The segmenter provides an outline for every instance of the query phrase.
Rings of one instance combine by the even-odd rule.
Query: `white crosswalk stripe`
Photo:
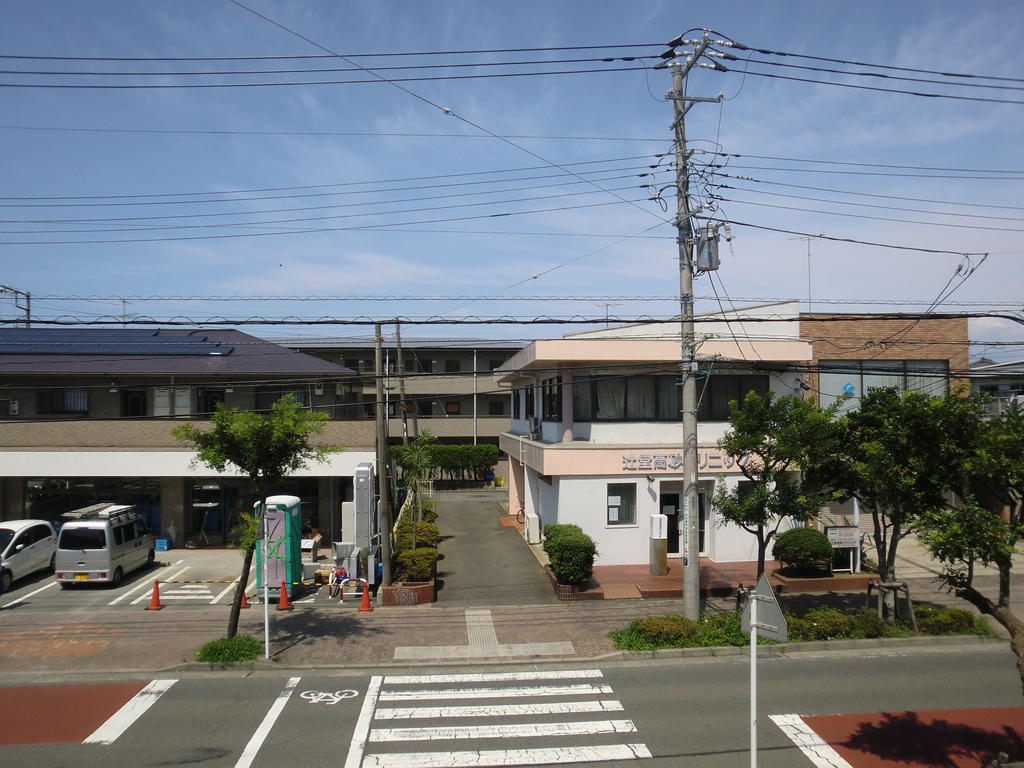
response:
[[[636,742],[637,726],[629,718],[608,719],[608,713],[624,711],[599,669],[464,674],[398,675],[373,678],[345,765],[369,768],[452,768],[456,766],[521,766],[551,763],[569,764],[653,757],[645,744]],[[478,704],[447,704],[467,700],[487,700]],[[424,751],[402,751],[422,743]],[[434,751],[440,741],[447,749]]]

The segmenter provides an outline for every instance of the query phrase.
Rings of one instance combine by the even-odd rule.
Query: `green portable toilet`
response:
[[[256,554],[256,582],[258,590],[264,590],[264,548],[266,552],[266,579],[269,595],[278,599],[282,580],[286,583],[289,600],[294,595],[295,589],[302,578],[301,549],[301,503],[297,496],[279,495],[266,498],[266,541],[257,541]],[[254,504],[254,514],[258,516],[260,503]]]

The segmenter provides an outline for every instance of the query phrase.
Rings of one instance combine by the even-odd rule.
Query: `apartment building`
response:
[[[499,435],[507,426],[511,405],[509,390],[500,386],[493,372],[524,346],[524,342],[480,339],[401,340],[401,367],[395,337],[389,335],[382,344],[385,393],[389,438],[392,443],[400,443],[404,434],[410,437],[427,429],[443,443],[497,443]],[[335,407],[335,418],[363,420],[374,419],[376,396],[374,343],[371,339],[295,339],[280,341],[283,346],[350,369],[358,374],[345,384],[345,403]]]
[[[136,504],[154,530],[171,535],[177,544],[224,544],[240,510],[253,503],[253,490],[245,479],[229,473],[219,475],[194,463],[194,453],[170,433],[182,420],[206,421],[219,403],[245,410],[265,410],[286,392],[312,408],[333,412],[355,373],[343,367],[234,330],[164,329],[30,329],[0,329],[0,513],[3,519],[36,518],[55,520],[65,511],[105,500]],[[346,450],[296,473],[272,491],[300,496],[305,520],[328,532],[340,532],[340,502],[352,498],[352,480],[356,464],[375,461],[373,423],[331,420],[320,439],[326,444],[343,446]]]

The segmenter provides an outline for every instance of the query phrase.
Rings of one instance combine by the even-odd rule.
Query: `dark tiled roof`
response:
[[[349,369],[235,330],[217,329],[28,329],[0,329],[0,375],[188,375],[192,376],[263,375],[334,377],[354,375]]]

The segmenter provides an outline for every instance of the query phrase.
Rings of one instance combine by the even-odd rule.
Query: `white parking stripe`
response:
[[[41,592],[57,585],[56,581],[47,584],[29,593],[7,603],[0,607],[4,607],[4,608],[16,605]]]
[[[510,766],[577,763],[648,758],[652,758],[651,754],[645,744],[626,744],[620,745],[569,747],[511,750],[473,751],[424,753],[386,754],[368,755],[362,764],[363,768],[462,768],[470,766]]]
[[[254,733],[236,764],[236,768],[247,768],[251,765],[263,743],[291,695],[301,679],[300,677],[291,677],[287,682],[284,688],[270,708],[267,714]]]
[[[369,682],[367,691],[351,740],[344,768],[359,768],[363,764],[363,756],[370,728],[382,681],[382,676],[372,676]]]
[[[796,714],[770,715],[771,719],[794,743],[817,768],[852,768],[849,762],[844,759]]]
[[[152,583],[147,581],[134,588],[127,591],[107,604],[110,605],[114,605],[140,590],[152,588]],[[173,578],[187,570],[187,567],[178,572],[167,578]],[[178,560],[171,567],[180,565],[185,560]]]
[[[576,684],[578,685],[521,687],[515,688],[465,688],[434,690],[423,689],[399,691],[389,691],[381,694],[380,699],[384,701],[450,699],[502,698],[546,696],[591,695],[605,695],[613,693],[611,687],[606,685],[598,685]]]
[[[130,604],[135,605],[145,600],[150,599],[152,587],[152,582],[143,584],[127,593],[126,593],[108,604],[112,605],[140,590],[145,590],[142,595],[133,600]],[[168,576],[164,579],[160,579],[157,581],[165,581],[172,580],[182,575],[185,571],[189,570],[189,565]]]
[[[512,704],[488,706],[484,705],[480,706],[381,708],[376,710],[375,719],[380,720],[479,717],[509,717],[535,715],[623,711],[623,706],[618,700],[595,700],[572,702],[538,702],[527,704]]]
[[[174,678],[152,681],[130,700],[126,703],[104,723],[82,742],[90,744],[110,745],[123,733],[157,701],[161,695],[177,682]]]
[[[216,604],[226,596],[233,591],[239,580],[237,577],[219,594],[209,602],[212,604]],[[246,593],[251,597],[255,594],[254,576],[255,570],[255,566],[250,567],[247,583]]]
[[[601,669],[586,669],[584,670],[560,670],[484,673],[417,675],[391,675],[384,678],[385,684],[416,684],[439,683],[516,681],[556,679],[580,679],[599,678],[603,677]]]
[[[526,738],[552,736],[566,736],[617,733],[634,733],[637,729],[631,720],[595,720],[578,722],[554,722],[519,724],[499,724],[475,726],[420,728],[374,729],[368,739],[373,742],[421,741],[464,739],[499,738]]]

